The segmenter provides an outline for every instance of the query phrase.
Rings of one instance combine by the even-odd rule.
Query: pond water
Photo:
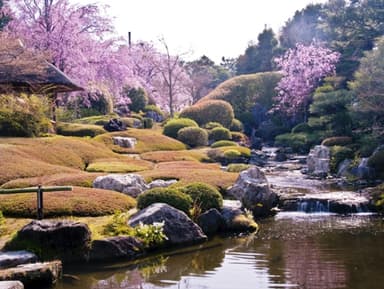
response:
[[[124,263],[66,268],[64,273],[68,274],[54,289],[113,289],[117,288],[132,289],[136,288],[203,289],[287,288],[324,289],[330,288],[369,289],[384,288],[384,219],[370,215],[341,216],[326,214],[280,213],[274,217],[260,222],[260,230],[256,235],[216,238],[199,246],[190,247],[154,255],[135,263]]]

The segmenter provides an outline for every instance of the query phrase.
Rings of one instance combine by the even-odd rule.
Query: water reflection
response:
[[[304,288],[308,289],[321,288],[347,288],[351,289],[378,288],[384,283],[384,277],[382,273],[384,261],[384,226],[382,221],[368,216],[360,217],[349,217],[305,215],[288,216],[281,214],[273,220],[267,220],[261,223],[261,232],[255,236],[215,239],[205,244],[196,251],[194,247],[188,252],[175,251],[171,253],[151,257],[137,264],[115,264],[108,266],[68,270],[70,274],[75,274],[80,279],[60,283],[55,289],[99,289],[122,288],[126,289],[141,288],[149,289],[156,288],[193,288],[225,289],[266,288]]]

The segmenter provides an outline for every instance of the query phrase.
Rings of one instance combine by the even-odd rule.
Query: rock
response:
[[[89,262],[102,261],[121,259],[130,260],[141,255],[143,252],[143,246],[141,242],[136,239],[132,237],[124,237],[120,236],[118,237],[113,237],[105,239],[99,240],[95,240],[92,242],[91,249],[89,257]]]
[[[140,224],[140,222],[144,224],[152,224],[156,222],[164,222],[163,230],[168,239],[165,243],[165,245],[176,245],[196,243],[206,241],[207,237],[199,226],[192,221],[185,213],[166,204],[162,203],[155,203],[133,215],[128,222],[130,226],[134,227]]]
[[[177,183],[177,180],[165,180],[157,179],[159,180],[155,180],[148,184],[148,187],[151,189],[157,187],[167,187],[173,184]]]
[[[64,262],[72,263],[86,260],[91,239],[91,233],[87,225],[83,223],[68,221],[53,221],[45,220],[39,221],[35,220],[22,228],[17,235],[17,239],[34,247],[40,248],[42,256],[38,256],[46,260],[60,259]]]
[[[251,150],[251,156],[249,162],[249,163],[257,166],[261,166],[262,167],[266,165],[267,161],[267,156],[260,150]]]
[[[276,151],[276,154],[274,158],[274,161],[279,162],[284,162],[288,159],[287,155],[283,152],[278,151],[277,153]]]
[[[328,175],[329,171],[330,154],[330,150],[327,146],[321,145],[316,145],[310,152],[307,158],[308,174],[319,177],[325,177]]]
[[[135,174],[111,174],[104,176],[100,176],[95,179],[93,183],[93,187],[96,188],[111,190],[117,191],[131,196],[136,197],[141,193],[149,188],[145,182],[144,178],[139,175]]]
[[[11,251],[7,252],[0,252],[0,269],[12,267],[15,267],[21,264],[32,263],[37,262],[37,256],[34,254],[30,252],[26,251]]]
[[[250,210],[253,214],[255,218],[260,217],[264,217],[269,216],[274,214],[273,208],[278,204],[278,197],[275,193],[270,191],[269,185],[267,180],[263,172],[259,168],[254,166],[244,171],[240,172],[239,176],[235,183],[228,191],[232,195],[237,199],[241,201],[243,207]]]
[[[24,289],[24,285],[19,281],[0,281],[0,289]]]
[[[162,115],[155,111],[148,111],[145,113],[145,117],[151,118],[152,119],[156,122],[161,122],[165,119],[164,118]]]
[[[62,273],[62,263],[59,261],[51,261],[53,262],[38,263],[26,264],[17,266],[17,267],[0,270],[0,281],[5,281],[16,280],[22,282],[25,287],[36,288],[41,288],[45,286],[50,286],[56,283],[59,278],[60,280]]]
[[[222,216],[218,210],[214,208],[212,208],[199,216],[197,220],[198,224],[206,235],[211,236],[217,233],[218,232],[223,228],[224,224],[224,220]]]
[[[258,227],[256,223],[251,219],[247,217],[241,209],[234,207],[224,207],[221,212],[221,215],[224,221],[224,226],[222,227],[222,231],[229,232],[251,232],[256,231]]]
[[[114,136],[116,137],[112,137],[113,143],[115,145],[117,145],[124,148],[135,148],[136,143],[137,145],[137,140],[136,138],[128,137]]]
[[[120,119],[114,118],[110,120],[108,120],[110,121],[103,126],[106,131],[110,132],[119,131],[123,131],[127,129],[127,127]]]

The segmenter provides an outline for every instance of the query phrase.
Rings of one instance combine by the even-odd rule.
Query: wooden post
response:
[[[43,190],[41,186],[42,185],[38,185],[37,194],[37,218],[38,220],[42,220],[43,218]]]

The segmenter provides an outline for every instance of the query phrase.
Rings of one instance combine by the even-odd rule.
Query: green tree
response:
[[[130,110],[134,112],[138,112],[143,111],[145,107],[148,103],[148,97],[145,91],[141,87],[137,88],[126,87],[123,89],[123,93],[129,98],[130,98],[131,102],[129,105]]]
[[[367,52],[361,60],[360,68],[355,72],[355,80],[349,83],[350,87],[355,93],[357,97],[357,101],[356,109],[361,112],[365,112],[367,116],[371,116],[373,122],[377,125],[384,126],[384,48],[384,37],[380,37],[376,45],[371,51]]]
[[[259,72],[273,71],[273,59],[276,55],[277,48],[278,42],[272,29],[265,28],[258,36],[258,43],[255,45],[249,45],[244,54],[240,56],[237,60],[236,69],[238,75],[243,74],[249,74]]]
[[[4,2],[8,0],[0,0],[0,31],[8,24],[11,19],[10,15],[5,11],[5,9]]]

